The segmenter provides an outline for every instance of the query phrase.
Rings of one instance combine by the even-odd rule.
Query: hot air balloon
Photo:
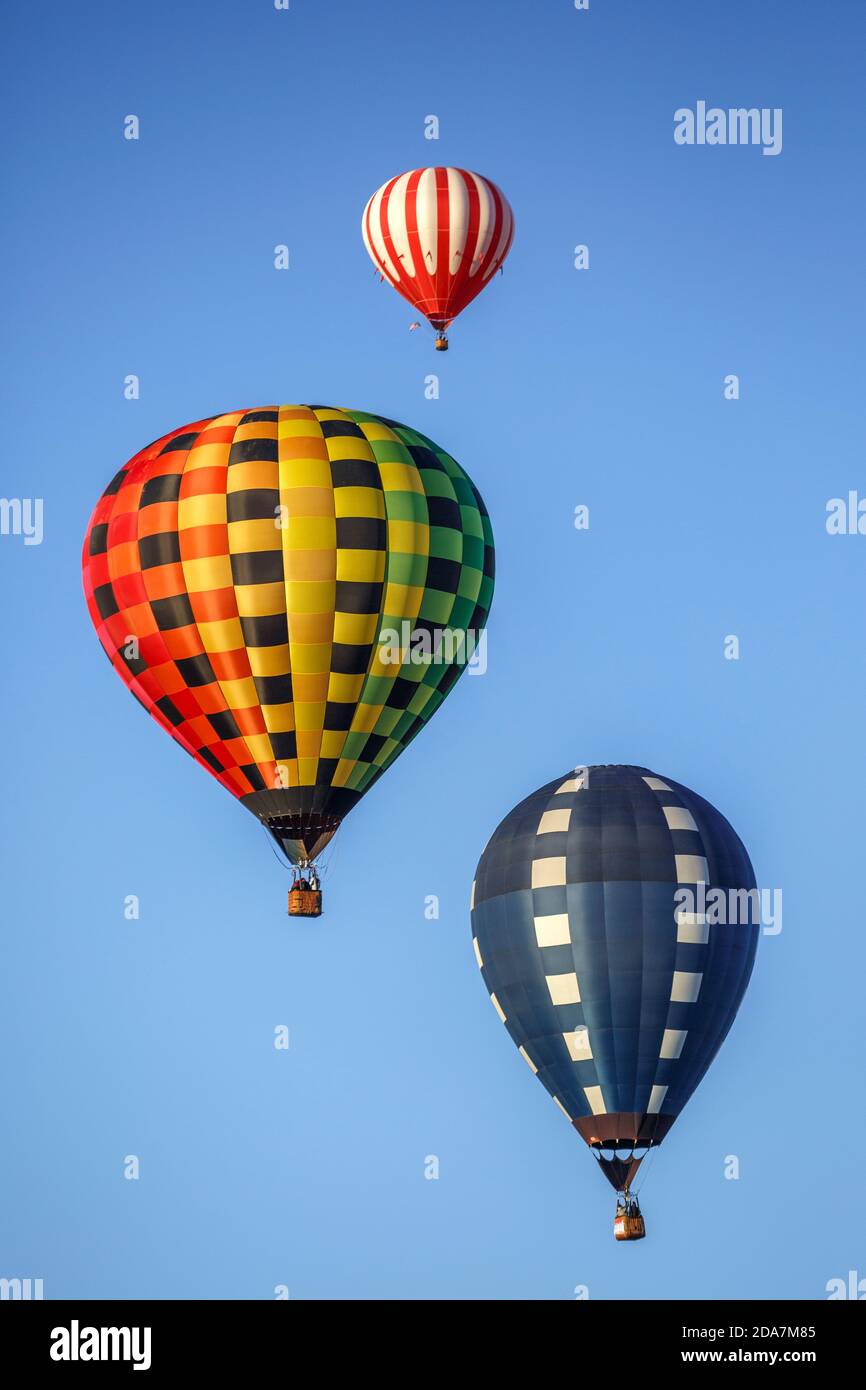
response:
[[[322,901],[313,863],[351,810],[435,712],[460,674],[489,610],[493,588],[494,544],[484,503],[463,469],[431,440],[404,425],[360,411],[285,405],[230,412],[175,429],[135,455],[113,478],[95,508],[84,543],[83,578],[88,608],[102,645],[121,679],[159,724],[269,830],[296,873],[290,912],[317,916]]]
[[[671,779],[637,766],[595,766],[566,773],[527,797],[498,826],[481,857],[472,890],[472,930],[475,955],[495,1009],[522,1056],[592,1152],[619,1195],[614,1231],[618,1239],[639,1239],[645,1232],[633,1183],[646,1153],[660,1145],[719,1050],[733,1020],[751,975],[760,927],[754,873],[746,850],[727,820],[703,798]]]
[[[437,334],[436,350],[448,350],[447,328],[456,316],[477,296],[502,265],[513,241],[514,217],[507,200],[497,186],[478,174],[455,167],[440,167],[416,169],[389,179],[368,201],[362,219],[362,232],[367,251],[381,275],[430,322]]]

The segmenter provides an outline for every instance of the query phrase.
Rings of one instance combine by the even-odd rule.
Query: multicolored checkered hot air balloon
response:
[[[472,890],[472,933],[476,958],[497,1013],[525,1061],[593,1152],[619,1196],[615,1225],[617,1239],[639,1239],[645,1232],[632,1186],[646,1152],[660,1145],[714,1058],[732,1023],[752,973],[760,926],[760,905],[748,853],[727,820],[704,799],[675,781],[635,766],[594,766],[567,772],[522,801],[497,827],[480,860]]]
[[[165,730],[269,829],[291,863],[302,867],[292,910],[310,916],[320,905],[317,876],[306,872],[349,812],[432,716],[472,655],[490,608],[495,563],[488,512],[473,484],[457,462],[426,437],[400,424],[363,412],[297,404],[225,413],[172,431],[134,456],[114,477],[95,507],[84,544],[83,579],[88,608],[104,649],[124,683]]]
[[[380,274],[427,319],[437,332],[436,349],[448,350],[447,328],[457,315],[480,293],[504,262],[513,241],[515,216],[499,187],[477,173],[453,167],[432,167],[412,170],[389,179],[369,200],[362,216],[362,233],[367,251]]]

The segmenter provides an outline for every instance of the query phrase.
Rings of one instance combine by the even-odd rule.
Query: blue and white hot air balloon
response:
[[[718,1051],[734,1019],[752,972],[761,923],[755,875],[745,848],[727,820],[701,796],[674,781],[638,766],[593,766],[566,773],[527,797],[499,825],[480,859],[472,891],[472,933],[476,957],[496,1011],[524,1059],[589,1146],[620,1196],[614,1230],[618,1239],[637,1239],[645,1232],[632,1186],[643,1156],[664,1139]]]

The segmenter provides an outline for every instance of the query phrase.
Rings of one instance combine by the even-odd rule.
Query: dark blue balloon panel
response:
[[[760,927],[754,872],[744,846],[726,819],[702,798],[680,784],[636,766],[600,766],[565,774],[525,799],[502,821],[481,857],[473,887],[472,925],[476,956],[498,1014],[529,1065],[588,1142],[660,1142],[702,1078],[731,1026],[752,971]]]

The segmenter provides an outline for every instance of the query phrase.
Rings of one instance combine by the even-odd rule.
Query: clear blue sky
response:
[[[125,4],[8,6],[2,108],[6,156],[3,496],[44,498],[44,543],[1,536],[4,760],[0,1050],[6,1137],[0,1150],[0,1276],[44,1277],[46,1296],[267,1298],[283,1283],[294,1297],[568,1297],[583,1283],[594,1297],[822,1297],[826,1280],[866,1266],[862,1209],[844,1210],[863,1148],[863,584],[866,537],[828,537],[825,502],[863,484],[863,8],[859,3],[667,4],[447,0],[434,6],[296,1],[282,14],[266,0]],[[79,546],[93,502],[117,468],[150,439],[203,414],[282,401],[323,402],[378,411],[428,432],[467,468],[491,510],[499,560],[486,677],[465,677],[426,730],[346,822],[335,850],[321,924],[288,924],[284,875],[257,823],[147,719],[104,661],[80,595]],[[650,1239],[626,1251],[612,1242],[612,1193],[499,1024],[472,959],[468,917],[469,884],[487,836],[515,802],[574,763],[639,762],[697,789],[728,816],[750,850],[760,884],[784,890],[784,931],[762,940],[751,988],[726,1046],[653,1164],[644,1193]],[[518,234],[504,273],[455,325],[449,356],[436,355],[402,299],[375,281],[357,226],[366,197],[392,173],[427,163],[463,164],[499,182],[515,208]],[[673,111],[697,103],[784,108],[784,152],[674,145]],[[590,245],[591,270],[572,269],[574,244]],[[272,269],[273,246],[290,246],[291,270]],[[740,374],[741,400],[723,399],[725,374]],[[141,400],[123,400],[126,374],[140,375]],[[140,141],[121,138],[128,113],[141,117]],[[140,1181],[123,1180],[125,1155],[140,1156]],[[741,660],[723,660],[725,635],[739,635]],[[440,399],[424,399],[427,372],[441,373]],[[127,894],[141,897],[140,921],[123,919]],[[723,1179],[725,1155],[740,1157],[740,1181]],[[588,533],[572,526],[577,504],[591,507]],[[288,1054],[271,1045],[278,1024],[291,1029]],[[439,143],[422,138],[429,113],[440,117]],[[424,1181],[427,1154],[440,1157],[440,1181]],[[427,894],[440,895],[440,920],[424,920]]]

